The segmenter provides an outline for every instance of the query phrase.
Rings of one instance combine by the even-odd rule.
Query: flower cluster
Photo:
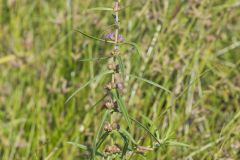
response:
[[[115,41],[115,37],[116,38],[114,33],[109,33],[105,35],[105,38],[106,40]],[[124,42],[124,39],[122,35],[120,34],[119,34],[117,39],[119,43],[120,43]]]

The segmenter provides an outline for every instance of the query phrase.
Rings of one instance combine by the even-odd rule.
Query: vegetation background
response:
[[[121,32],[126,40],[137,43],[140,49],[140,56],[129,46],[121,46],[126,73],[146,78],[168,89],[171,93],[165,91],[138,80],[125,76],[125,82],[126,90],[123,95],[130,115],[148,127],[151,132],[158,134],[162,144],[157,152],[152,151],[145,154],[148,159],[210,159],[235,160],[240,159],[240,56],[240,0],[123,0],[121,4],[124,8],[120,13]],[[12,0],[0,0],[0,100],[0,159],[6,160],[39,159],[51,160],[58,159],[86,159],[87,155],[77,147],[66,143],[70,141],[87,145],[92,143],[93,137],[102,117],[101,104],[91,108],[104,94],[104,85],[107,81],[107,77],[95,81],[79,93],[66,104],[67,99],[74,91],[106,68],[107,60],[89,61],[84,62],[79,60],[105,57],[109,55],[111,46],[85,37],[74,31],[76,29],[93,36],[101,38],[107,33],[111,32],[113,21],[111,12],[87,10],[94,7],[112,7],[112,0]],[[145,133],[142,129],[135,126],[132,135],[138,141]],[[150,137],[146,137],[143,145],[148,146],[152,142]],[[127,124],[121,121],[122,128]]]

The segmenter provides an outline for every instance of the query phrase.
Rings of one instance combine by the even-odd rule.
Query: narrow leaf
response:
[[[114,97],[117,101],[117,103],[121,112],[122,112],[124,118],[127,122],[128,125],[131,129],[131,122],[127,111],[126,106],[125,106],[123,101],[121,97],[122,96],[118,96],[116,90],[115,90],[113,91],[112,92],[112,93]]]
[[[102,98],[98,100],[95,104],[91,106],[89,110],[91,110],[92,109],[105,99],[107,96],[107,94],[105,94]]]
[[[73,142],[67,142],[67,143],[75,146],[83,150],[87,150],[88,149],[87,146]]]
[[[98,138],[101,133],[103,126],[106,120],[109,115],[109,110],[106,110],[105,114],[104,115],[101,123],[94,138],[93,149],[93,154],[92,152],[93,156],[92,154],[93,157],[91,158],[95,159],[95,157],[97,150],[97,144]]]
[[[124,129],[120,129],[119,131],[122,135],[123,134],[129,138],[133,144],[137,145],[138,144],[134,139],[130,133]]]
[[[98,38],[87,34],[79,30],[75,30],[75,31],[80,33],[85,36],[91,39],[103,42],[112,43],[110,44],[115,44],[115,42],[113,41],[106,41],[108,40]]]
[[[125,42],[122,44],[125,44],[130,45],[135,48],[139,56],[141,57],[140,50],[137,44],[133,42]]]
[[[142,128],[151,136],[160,144],[161,144],[159,140],[149,131],[147,127],[146,127],[138,121],[131,117],[130,118],[130,119],[140,126]]]
[[[122,152],[121,159],[124,160],[124,156],[126,155],[128,149],[129,143],[128,137],[123,134],[120,132],[120,134],[124,141],[124,146]]]
[[[105,132],[101,137],[99,141],[97,143],[96,148],[98,149],[107,137],[108,137],[109,133],[110,132]]]
[[[110,74],[114,71],[106,71],[94,77],[87,82],[79,88],[73,93],[71,95],[66,101],[65,104],[69,102],[77,93],[86,87],[95,80],[96,80],[96,79],[108,74]]]
[[[137,76],[133,75],[129,75],[129,76],[143,81],[154,86],[166,91],[166,92],[171,93],[171,91],[164,87],[150,80]]]

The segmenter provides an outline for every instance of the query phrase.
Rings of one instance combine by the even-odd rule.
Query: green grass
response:
[[[240,45],[240,6],[238,0],[222,0],[182,1],[178,0],[166,1],[141,0],[137,1],[125,0],[121,2],[126,7],[120,12],[121,22],[121,32],[128,43],[127,45],[121,45],[122,60],[124,67],[126,89],[122,95],[129,116],[144,126],[140,127],[137,123],[131,122],[131,132],[125,135],[144,146],[156,145],[158,149],[147,152],[144,156],[149,160],[162,159],[184,159],[188,158],[199,159],[240,159]],[[14,1],[0,0],[0,143],[0,159],[6,160],[39,159],[55,160],[60,159],[88,159],[85,150],[94,143],[94,137],[98,131],[104,112],[101,108],[101,104],[95,105],[105,94],[104,85],[110,77],[106,75],[100,79],[95,77],[106,70],[107,59],[102,59],[109,56],[112,44],[92,40],[75,31],[77,30],[100,39],[111,30],[113,24],[111,12],[112,1],[82,0],[65,0],[61,1],[45,0],[28,0]],[[93,80],[66,103],[67,99],[79,88],[85,85],[89,80]],[[128,124],[122,116],[121,128],[127,128]],[[145,159],[140,155],[134,155],[131,159]],[[159,139],[160,144],[156,143],[155,138]],[[103,151],[104,144],[98,150]]]

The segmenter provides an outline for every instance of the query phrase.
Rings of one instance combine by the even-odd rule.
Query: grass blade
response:
[[[161,144],[157,137],[156,137],[149,131],[147,127],[146,127],[138,121],[131,117],[130,118],[130,119],[140,126],[142,128],[152,137],[160,144]]]
[[[110,70],[106,71],[98,75],[91,79],[79,88],[73,93],[71,95],[66,101],[65,104],[69,102],[77,93],[86,87],[95,80],[96,80],[96,79],[108,74],[110,74],[114,71],[108,71]]]
[[[129,75],[129,76],[143,81],[154,86],[163,90],[169,93],[171,93],[171,91],[164,87],[152,81],[138,76],[134,75]]]
[[[134,139],[130,133],[124,129],[120,129],[119,131],[120,133],[125,135],[127,138],[128,136],[128,140],[129,138],[133,144],[138,145],[138,144]]]
[[[73,142],[67,142],[67,143],[77,147],[83,150],[87,150],[88,149],[87,146]]]
[[[89,112],[91,110],[101,102],[107,97],[107,95],[106,93],[103,97],[98,100],[95,104],[90,107]]]
[[[121,159],[124,160],[124,156],[126,155],[128,149],[129,143],[128,137],[124,134],[120,132],[121,137],[122,137],[124,142],[124,146],[122,152]]]
[[[108,136],[109,134],[109,132],[105,132],[101,137],[99,141],[97,142],[96,146],[97,150]]]
[[[136,50],[139,56],[141,57],[140,50],[137,44],[133,42],[125,42],[122,44],[125,44],[133,46]]]

